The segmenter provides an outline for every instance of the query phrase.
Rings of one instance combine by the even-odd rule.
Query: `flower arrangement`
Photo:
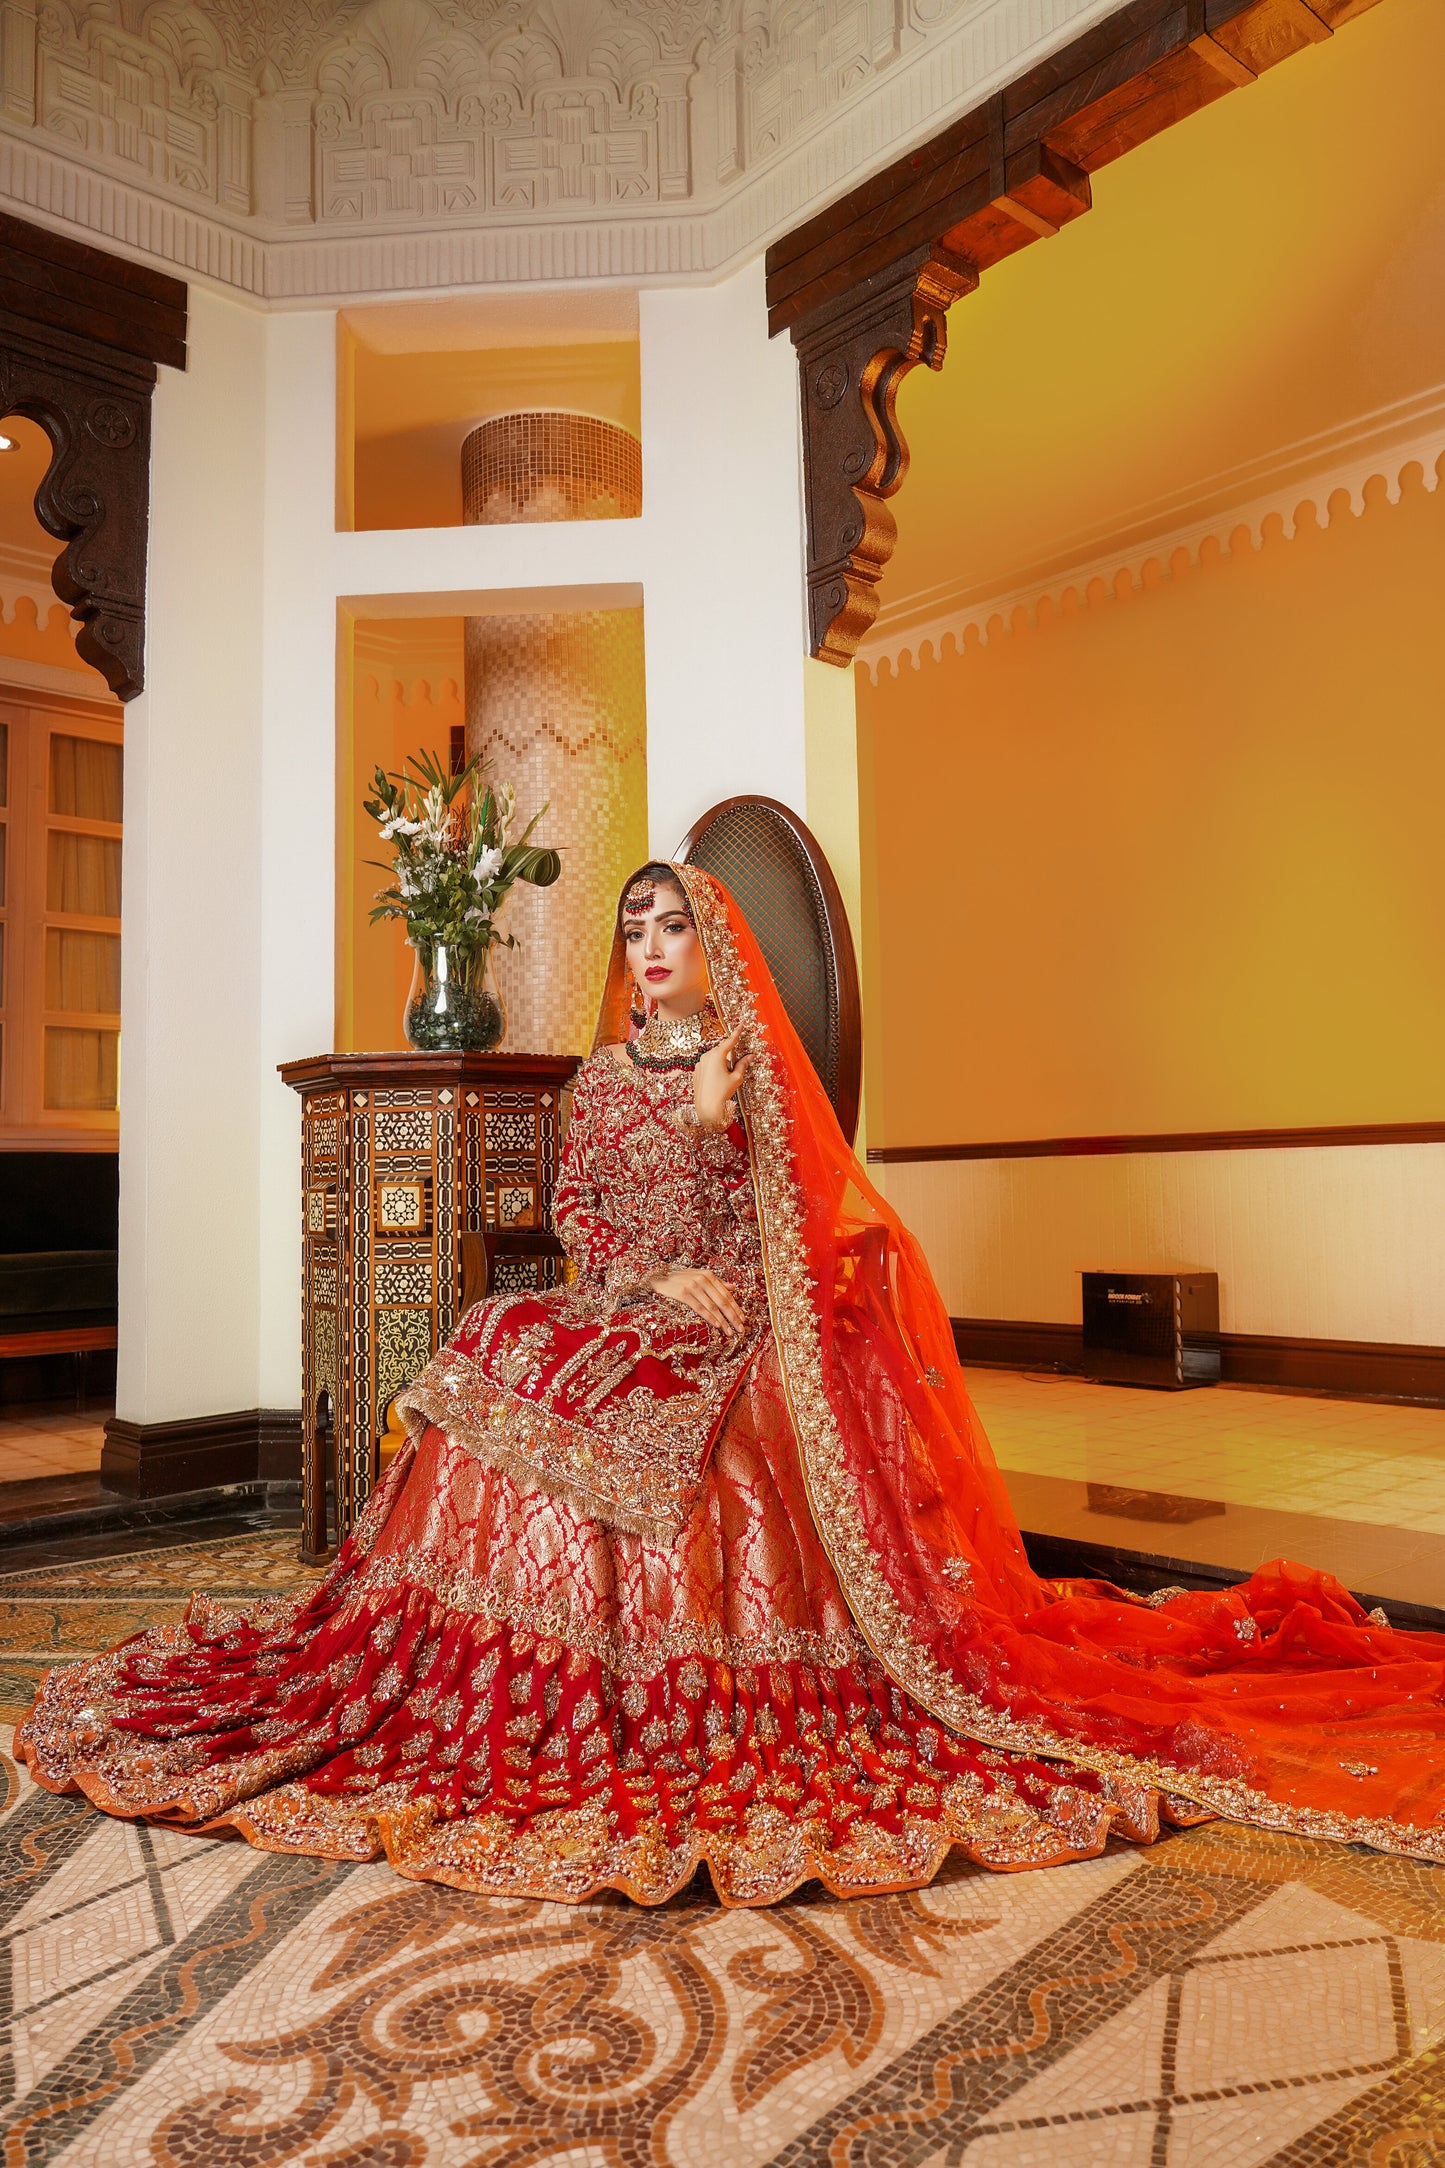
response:
[[[406,1030],[411,1043],[420,1047],[473,1048],[496,1045],[504,1027],[500,1004],[485,987],[486,961],[493,945],[516,946],[514,936],[499,932],[495,919],[511,888],[521,879],[541,888],[556,882],[562,870],[558,851],[529,842],[548,806],[544,805],[515,842],[509,840],[516,813],[515,793],[510,783],[478,790],[482,764],[475,759],[454,775],[433,752],[410,755],[401,774],[377,768],[364,808],[393,852],[391,861],[371,861],[392,875],[391,884],[379,890],[369,920],[402,919],[417,957],[417,972],[407,1009]]]

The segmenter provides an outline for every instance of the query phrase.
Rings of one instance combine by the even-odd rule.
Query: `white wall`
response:
[[[796,361],[790,339],[767,337],[764,271],[761,259],[717,288],[643,291],[640,306],[650,838],[653,850],[669,854],[698,815],[720,799],[743,791],[776,797],[803,814],[807,796],[804,718],[805,633],[800,438]]]
[[[844,845],[856,831],[806,746],[802,515],[795,361],[787,340],[768,342],[761,261],[718,287],[641,294],[644,511],[637,521],[362,534],[336,531],[335,315],[330,310],[265,315],[192,287],[190,367],[162,374],[156,400],[147,693],[128,711],[123,1020],[120,1416],[140,1423],[299,1402],[299,1105],[275,1067],[334,1045],[338,654],[350,616],[459,614],[496,606],[550,608],[644,603],[651,847],[669,851],[706,806],[735,792],[764,792],[803,810],[826,799]],[[837,734],[852,762],[851,728]]]
[[[1080,1317],[1079,1270],[1217,1269],[1224,1331],[1445,1346],[1445,1145],[1421,1144],[889,1164],[872,1170],[921,1241],[952,1316],[1077,1323]]]

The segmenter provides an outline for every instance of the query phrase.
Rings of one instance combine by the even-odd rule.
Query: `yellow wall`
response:
[[[554,408],[592,413],[640,434],[640,358],[636,339],[508,346],[490,350],[378,352],[369,345],[358,335],[341,319],[339,373],[345,396],[339,419],[342,475],[352,477],[339,502],[340,523],[366,530],[461,524],[461,445],[472,428],[489,415],[525,408]]]
[[[1206,549],[1203,566],[1009,633],[858,690],[864,772],[872,776],[869,1084],[872,1142],[899,1145],[1055,1136],[1439,1119],[1445,1071],[1445,903],[1439,823],[1445,799],[1445,487],[1428,494],[1414,469],[1396,506],[1373,484],[1366,512],[1225,555]]]
[[[1439,112],[1445,73],[1445,9],[1440,0],[1384,0],[1356,21],[1098,172],[1089,214],[984,274],[978,290],[950,310],[948,356],[941,374],[918,368],[904,383],[898,404],[914,460],[896,507],[900,540],[883,585],[884,615],[942,583],[987,594],[1048,563],[1089,555],[1130,524],[1167,529],[1212,500],[1250,496],[1252,463],[1274,464],[1292,446],[1304,468],[1328,455],[1334,433],[1371,418],[1390,427],[1405,403],[1439,395],[1445,372],[1445,144]]]
[[[952,312],[946,367],[909,378],[900,407],[913,451],[874,649],[903,654],[874,684],[858,672],[870,1142],[886,1145],[1439,1119],[1445,1075],[1445,886],[1439,877],[1439,807],[1445,803],[1445,488],[1430,494],[1415,466],[1396,506],[1376,479],[1356,517],[1319,479],[1349,467],[1395,479],[1407,443],[1439,445],[1445,425],[1445,140],[1438,121],[1445,15],[1439,0],[1386,0],[1357,21],[1095,175],[1091,214],[991,271]],[[1250,499],[1304,508],[1293,539],[1267,521],[1263,545],[1206,543],[1196,566],[1175,545],[1192,528],[1226,536]],[[1112,576],[1160,549],[1138,590]],[[1047,594],[1035,627],[1008,598]],[[938,635],[951,615],[968,645]]]

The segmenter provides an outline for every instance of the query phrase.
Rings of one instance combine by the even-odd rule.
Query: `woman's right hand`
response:
[[[714,1043],[700,1058],[694,1071],[694,1105],[699,1124],[705,1129],[719,1131],[727,1129],[736,1117],[736,1094],[748,1068],[749,1057],[736,1052],[743,1034],[740,1026],[726,1037]]]
[[[647,1283],[656,1292],[691,1310],[708,1324],[735,1337],[741,1335],[746,1328],[746,1317],[734,1294],[716,1275],[705,1269],[685,1268],[651,1277]]]

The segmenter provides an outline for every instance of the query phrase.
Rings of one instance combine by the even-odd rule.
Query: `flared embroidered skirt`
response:
[[[675,1544],[617,1531],[499,1470],[432,1428],[399,1455],[352,1541],[316,1588],[239,1615],[198,1596],[184,1619],[47,1678],[18,1741],[42,1785],[79,1790],[108,1812],[239,1833],[264,1848],[358,1861],[385,1854],[399,1872],[482,1892],[580,1901],[610,1887],[648,1904],[667,1899],[705,1863],[724,1903],[767,1904],[814,1877],[838,1895],[923,1885],[955,1846],[990,1868],[1027,1868],[1097,1854],[1112,1830],[1144,1841],[1158,1833],[1160,1798],[1089,1772],[982,1747],[945,1731],[899,1692],[861,1641],[811,1520],[774,1352],[767,1348],[732,1406],[692,1513]]]

